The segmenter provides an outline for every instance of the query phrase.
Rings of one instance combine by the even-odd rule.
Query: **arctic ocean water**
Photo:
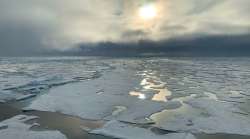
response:
[[[244,139],[250,135],[250,58],[118,58],[88,57],[28,57],[26,58],[0,58],[0,102],[13,107],[18,110],[34,111],[34,115],[44,117],[40,112],[47,112],[48,115],[57,115],[54,113],[75,117],[81,119],[87,119],[103,123],[98,126],[80,126],[79,129],[90,134],[118,138],[131,138],[135,139],[148,138],[191,139],[198,138],[221,137],[229,138],[230,136]],[[18,125],[25,121],[15,120],[21,116],[17,114],[17,117],[8,117],[8,121],[3,121],[3,128],[0,127],[0,137],[13,130],[11,124]],[[65,137],[62,132],[55,131],[45,132],[33,131],[37,133],[27,132],[35,136],[43,136],[48,137],[55,136],[59,138]],[[42,120],[41,128],[46,126],[46,121]],[[20,117],[29,120],[35,117]],[[23,125],[19,128],[27,127],[29,125]]]

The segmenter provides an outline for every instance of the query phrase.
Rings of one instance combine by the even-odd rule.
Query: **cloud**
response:
[[[0,54],[7,53],[29,53],[53,49],[65,50],[74,47],[75,44],[82,43],[96,43],[108,41],[113,42],[126,42],[137,41],[143,39],[158,41],[187,36],[196,36],[197,34],[212,35],[233,35],[248,34],[250,30],[249,0],[202,0],[204,1],[196,0],[132,0],[76,0],[72,1],[64,0],[10,0],[0,0]],[[137,13],[139,7],[148,2],[156,3],[159,11],[158,17],[151,21],[143,21],[139,18]]]
[[[177,38],[169,40],[158,41],[142,40],[135,43],[131,42],[123,43],[117,43],[107,42],[96,44],[95,47],[85,44],[79,45],[78,53],[74,52],[68,52],[67,55],[80,55],[95,56],[126,57],[131,56],[135,57],[146,56],[169,56],[180,57],[187,56],[193,57],[197,56],[214,57],[242,56],[250,56],[250,33],[245,35],[214,35],[190,37],[185,36],[185,38]]]

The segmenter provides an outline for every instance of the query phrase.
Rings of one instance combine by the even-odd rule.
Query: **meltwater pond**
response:
[[[249,58],[142,58],[138,59],[134,58],[122,58],[118,59],[110,58],[80,57],[52,57],[50,58],[0,58],[0,101],[5,104],[11,105],[19,111],[23,110],[27,113],[22,113],[4,110],[0,112],[7,116],[4,120],[11,118],[16,115],[25,114],[41,117],[40,126],[36,126],[36,129],[58,130],[67,137],[77,135],[83,136],[87,139],[92,139],[91,136],[85,136],[81,132],[87,133],[95,138],[100,137],[144,139],[150,138],[189,139],[205,139],[209,138],[216,139],[237,138],[242,139],[249,138],[250,132],[250,67]],[[71,117],[82,119],[88,119],[84,123],[93,128],[79,127],[82,121],[74,120]],[[48,117],[58,118],[65,122],[61,124]],[[64,127],[67,122],[74,130]],[[101,121],[101,124],[97,123],[91,121]]]

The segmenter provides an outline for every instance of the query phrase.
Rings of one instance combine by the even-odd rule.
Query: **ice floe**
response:
[[[215,100],[210,98],[204,97],[199,97],[191,96],[193,97],[188,97],[183,100],[184,105],[181,108],[173,110],[168,110],[152,115],[151,118],[158,122],[155,126],[166,130],[179,131],[183,131],[195,133],[206,133],[210,134],[221,133],[235,134],[246,135],[250,135],[250,120],[249,116],[244,114],[240,114],[242,111],[238,108],[234,104]]]
[[[159,135],[154,133],[148,129],[142,128],[127,124],[116,121],[111,121],[107,123],[102,128],[91,131],[89,131],[89,133],[94,134],[98,134],[116,138],[123,139],[195,139],[195,138],[192,134],[186,133],[170,133],[162,135]]]
[[[65,114],[73,115],[88,119],[103,119],[112,120],[114,119],[134,123],[152,123],[152,121],[146,119],[153,113],[161,111],[165,109],[172,109],[180,107],[182,103],[175,101],[170,101],[165,103],[148,100],[139,99],[133,96],[129,96],[129,92],[134,89],[135,85],[139,83],[140,79],[134,76],[135,75],[134,71],[125,70],[121,69],[118,69],[111,72],[107,72],[101,77],[97,79],[93,80],[86,81],[79,83],[71,84],[52,89],[49,93],[41,96],[32,102],[26,109],[31,109],[43,111],[61,112]],[[100,89],[104,91],[101,94],[97,93]]]
[[[26,94],[28,95],[24,95],[15,99],[18,101],[23,100],[34,97],[37,95],[35,94]]]
[[[96,78],[100,77],[102,71],[107,70],[113,67],[109,65],[102,61],[90,60],[82,58],[1,58],[0,65],[0,101],[4,102],[12,100],[22,100],[30,98],[29,96],[34,96],[51,88],[57,86],[63,85],[74,82]]]

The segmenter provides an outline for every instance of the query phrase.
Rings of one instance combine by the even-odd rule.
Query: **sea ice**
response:
[[[138,127],[128,124],[123,123],[116,121],[109,121],[109,122],[105,124],[102,128],[91,131],[88,133],[94,134],[98,134],[112,137],[116,138],[125,139],[195,139],[195,138],[192,134],[186,133],[170,133],[162,135],[159,135],[154,133],[148,129]]]
[[[249,85],[250,81],[249,58],[237,59],[225,59],[201,58],[193,59],[183,58],[171,59],[162,58],[152,60],[144,59],[135,60],[133,59],[107,59],[103,60],[99,59],[62,59],[57,59],[41,60],[30,62],[12,62],[12,64],[0,65],[0,101],[7,100],[14,98],[21,98],[20,94],[14,93],[15,91],[26,92],[22,95],[26,95],[33,91],[35,95],[40,88],[53,85],[57,86],[40,96],[34,99],[26,109],[33,109],[37,110],[59,112],[76,116],[88,119],[99,119],[114,120],[132,123],[152,123],[156,120],[156,127],[173,131],[199,133],[203,132],[208,133],[222,133],[250,135],[250,111],[249,107],[250,103]],[[151,99],[156,93],[151,90],[150,92],[149,81],[157,85],[162,84],[162,86],[156,86],[150,89],[168,89],[169,95],[163,94],[161,99],[168,102],[156,102]],[[64,81],[71,81],[74,80],[80,80],[83,82],[64,85]],[[7,88],[15,88],[13,92],[8,92]],[[136,96],[130,96],[131,91]],[[152,119],[148,119],[151,114],[153,114]],[[1,71],[1,67],[5,67],[3,71]],[[33,81],[38,80],[38,82]]]
[[[31,96],[34,96],[34,94],[38,94],[42,92],[47,91],[51,88],[56,86],[63,85],[74,82],[77,82],[90,79],[97,78],[100,76],[102,71],[108,70],[113,67],[109,65],[102,61],[92,60],[84,58],[66,58],[62,57],[58,58],[46,58],[1,58],[0,65],[0,102],[6,102],[12,100],[20,100],[27,99]]]
[[[129,95],[129,92],[135,88],[137,83],[139,85],[140,79],[135,76],[135,71],[120,69],[118,69],[111,72],[107,72],[101,77],[97,79],[86,81],[79,83],[71,84],[52,89],[48,94],[45,94],[33,101],[26,109],[31,109],[43,111],[61,112],[61,113],[73,115],[81,117],[87,119],[101,119],[112,120],[114,119],[134,123],[153,123],[149,120],[144,120],[148,117],[153,113],[161,111],[165,109],[172,109],[177,108],[181,106],[180,102],[174,101],[164,102],[156,102],[149,100],[138,99],[138,98]],[[122,110],[117,111],[117,105]],[[104,90],[100,95],[99,90]]]
[[[206,133],[210,134],[221,133],[235,134],[246,135],[250,135],[250,118],[246,115],[239,114],[240,112],[244,113],[233,104],[225,102],[214,100],[215,99],[201,97],[201,98],[192,96],[194,97],[188,97],[182,102],[186,103],[181,108],[173,110],[168,110],[152,115],[151,118],[158,122],[155,126],[165,130],[178,131],[183,131],[195,133]]]
[[[24,95],[15,99],[18,101],[23,100],[37,96],[34,94],[26,94],[28,95]]]

